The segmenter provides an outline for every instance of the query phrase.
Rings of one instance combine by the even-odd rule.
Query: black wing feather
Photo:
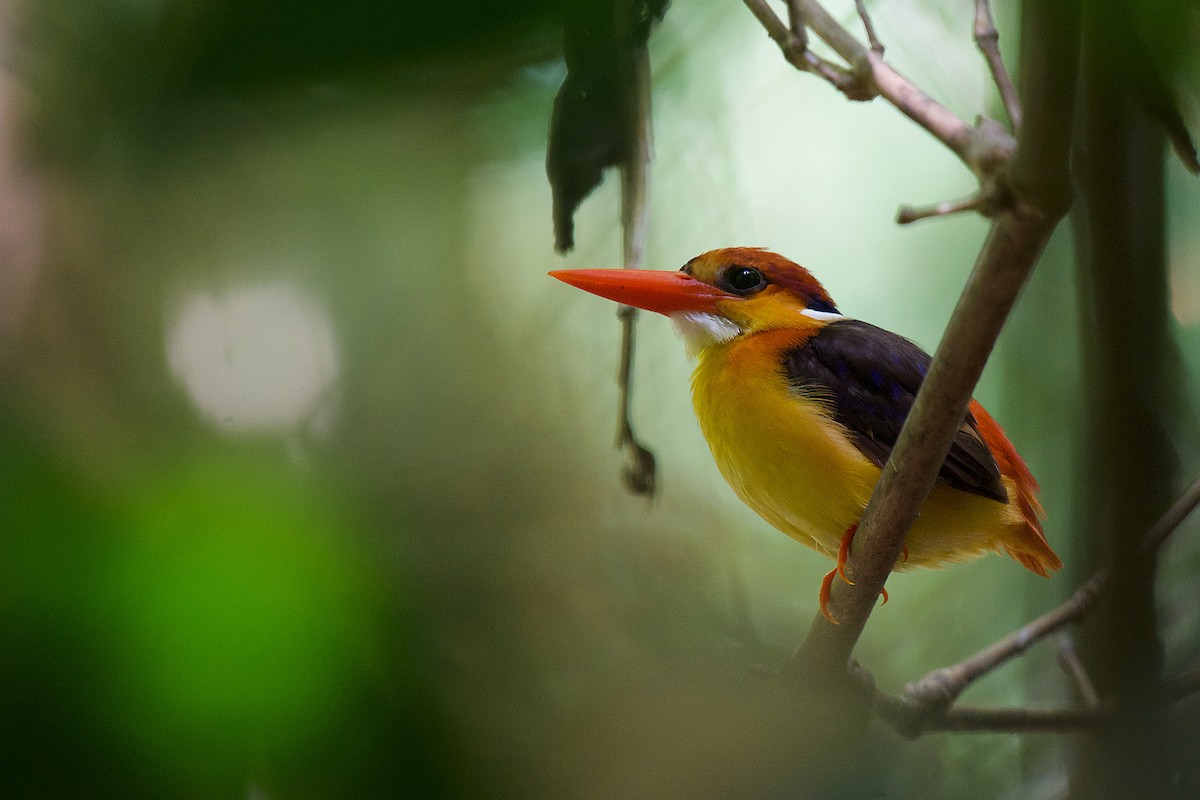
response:
[[[830,400],[830,414],[849,431],[856,448],[881,468],[889,456],[930,364],[931,357],[915,344],[901,336],[858,320],[838,320],[825,327],[801,346],[785,353],[783,366],[788,382],[799,392]],[[974,417],[968,412],[939,473],[939,479],[955,488],[1003,502],[1008,498],[995,460],[978,431]]]

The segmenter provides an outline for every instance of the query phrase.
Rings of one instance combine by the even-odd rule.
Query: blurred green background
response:
[[[509,3],[43,0],[5,7],[0,34],[11,57],[0,90],[0,413],[0,797],[790,797],[806,787],[788,746],[805,712],[768,676],[807,630],[826,563],[744,509],[718,476],[690,411],[687,359],[664,319],[640,320],[634,422],[659,459],[661,495],[651,502],[624,493],[614,446],[618,331],[613,307],[546,278],[549,268],[619,266],[618,192],[610,180],[583,205],[572,255],[554,256],[543,154],[552,96],[563,76],[556,5],[536,0]],[[653,38],[655,136],[648,265],[672,269],[703,250],[728,245],[768,246],[809,266],[846,311],[934,347],[987,228],[968,216],[897,228],[895,208],[969,194],[974,179],[936,142],[883,103],[855,104],[788,66],[741,3],[678,2]],[[1028,289],[978,391],[1043,481],[1049,540],[1070,564],[1075,461],[1082,424],[1069,237],[1061,231]],[[947,570],[896,575],[856,654],[887,691],[975,650],[1072,591],[1070,572],[1046,582],[997,557]],[[1052,793],[1064,783],[1055,737],[931,735],[913,744],[878,729],[879,768],[898,797],[1012,797]],[[984,65],[970,41],[971,8],[913,1],[879,4],[875,17],[895,65],[962,116],[997,112]],[[1200,197],[1173,161],[1169,169],[1173,326],[1189,363],[1200,350]],[[1162,597],[1171,665],[1199,655],[1200,554],[1190,525],[1169,548]],[[972,703],[1061,705],[1069,693],[1046,645],[970,690]],[[1198,465],[1196,440],[1178,442],[1184,475]],[[1010,48],[1011,8],[996,10]]]

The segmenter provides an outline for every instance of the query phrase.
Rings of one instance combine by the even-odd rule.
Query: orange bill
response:
[[[677,312],[692,311],[716,312],[717,301],[736,299],[736,295],[730,294],[681,272],[652,270],[588,269],[551,271],[548,275],[571,285],[602,297],[635,307],[668,315]]]

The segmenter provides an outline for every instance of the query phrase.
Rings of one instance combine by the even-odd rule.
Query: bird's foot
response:
[[[831,596],[831,586],[834,578],[838,572],[836,568],[825,575],[822,581],[819,593],[819,608],[821,613],[827,621],[834,625],[839,624],[837,619],[833,617],[828,608],[828,604]]]
[[[850,580],[845,569],[854,537],[858,527],[857,523],[848,528],[842,538],[840,545],[835,568],[825,575],[822,581],[819,593],[819,608],[822,615],[832,624],[839,624],[837,619],[833,616],[828,607],[831,596],[831,587],[835,577],[840,577],[847,585],[854,585],[854,581]],[[887,604],[889,598],[887,588],[881,588],[882,603]],[[903,561],[908,561],[908,549],[905,545],[902,550]]]
[[[824,576],[819,593],[819,608],[822,615],[832,624],[839,624],[829,610],[828,605],[831,595],[831,586],[835,577],[840,577],[847,585],[855,585],[846,573],[845,567],[856,530],[858,526],[856,522],[848,528],[842,538],[834,569]]]

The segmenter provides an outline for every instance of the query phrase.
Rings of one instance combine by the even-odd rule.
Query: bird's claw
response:
[[[838,620],[833,616],[828,607],[831,596],[831,587],[835,577],[840,577],[847,585],[856,585],[848,577],[845,569],[853,539],[858,527],[857,523],[848,528],[842,538],[837,556],[835,568],[825,575],[822,581],[819,593],[819,609],[824,618],[832,624],[839,624]],[[890,598],[886,588],[881,588],[882,603],[887,603]],[[905,545],[902,550],[903,560],[908,561],[908,549]]]

